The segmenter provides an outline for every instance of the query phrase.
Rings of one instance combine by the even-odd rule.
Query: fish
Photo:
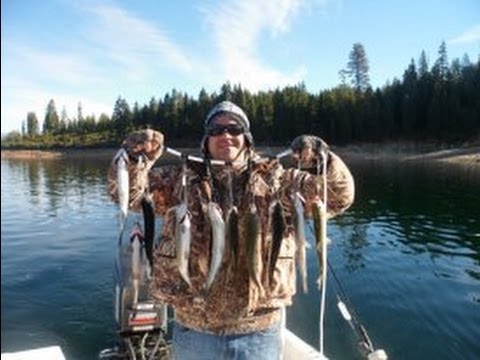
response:
[[[176,257],[180,274],[184,281],[191,287],[191,283],[189,275],[189,263],[191,239],[191,215],[187,208],[186,203],[181,203],[175,207],[175,227],[176,249]]]
[[[232,257],[233,270],[236,271],[238,264],[238,251],[239,243],[238,212],[238,208],[234,205],[233,186],[233,177],[231,168],[228,172],[228,181],[229,203],[229,208],[226,219],[227,227],[227,236],[230,249],[231,259]]]
[[[132,230],[131,237],[130,237],[132,273],[133,300],[134,307],[138,303],[139,289],[142,271],[142,262],[141,255],[143,235],[140,227],[137,223]]]
[[[294,193],[295,222],[296,240],[296,256],[297,266],[301,277],[302,283],[303,292],[308,293],[307,268],[306,262],[307,260],[306,254],[307,240],[306,242],[305,223],[304,208],[302,200],[302,197],[298,191]]]
[[[228,212],[226,224],[227,224],[227,235],[228,241],[230,248],[231,257],[233,261],[233,269],[236,270],[238,266],[238,255],[239,239],[239,235],[238,220],[239,222],[238,213],[238,208],[234,205]]]
[[[327,266],[327,245],[328,241],[326,231],[327,233],[327,215],[326,206],[324,202],[317,200],[312,203],[312,213],[314,225],[314,230],[316,249],[319,261],[319,276],[317,282],[319,289],[321,288],[326,276]]]
[[[277,199],[272,206],[271,216],[272,236],[271,248],[269,268],[269,280],[271,284],[273,277],[273,275],[280,251],[281,245],[282,245],[283,235],[286,227],[284,215],[282,206],[279,200]]]
[[[128,213],[129,201],[129,176],[128,167],[129,159],[126,150],[122,148],[117,153],[114,158],[114,161],[117,165],[117,185],[119,208],[118,220],[119,226],[119,239],[121,240],[123,234]]]
[[[246,217],[246,231],[247,253],[247,262],[249,277],[259,289],[260,297],[264,297],[265,291],[261,281],[261,275],[263,268],[261,244],[261,236],[259,236],[260,228],[260,221],[255,203],[252,201]]]
[[[212,233],[212,254],[211,258],[209,271],[205,286],[206,290],[210,289],[211,285],[215,279],[223,259],[224,252],[225,246],[225,223],[223,219],[222,211],[220,207],[217,203],[213,202],[209,202],[207,211],[211,223]]]
[[[155,227],[155,222],[154,205],[150,196],[143,196],[141,203],[144,221],[144,241],[145,253],[149,263],[151,269],[153,265],[153,246]]]

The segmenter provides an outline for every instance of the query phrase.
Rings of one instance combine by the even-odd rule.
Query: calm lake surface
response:
[[[447,167],[423,164],[351,163],[347,161],[356,179],[357,194],[355,203],[345,214],[329,222],[328,234],[332,241],[329,250],[329,259],[333,272],[329,270],[326,322],[326,354],[332,359],[361,359],[356,347],[355,334],[336,308],[336,291],[346,295],[348,304],[367,331],[376,348],[383,348],[391,359],[479,359],[480,345],[480,169],[465,169],[452,165]],[[100,350],[112,346],[115,339],[113,308],[113,266],[116,247],[117,225],[117,208],[106,195],[106,172],[109,160],[1,160],[1,343],[2,353],[43,346],[60,345],[68,359],[95,359]],[[294,306],[288,309],[287,327],[318,349],[319,294],[315,287],[315,279],[318,273],[316,256],[311,249],[308,256],[310,292],[296,294]]]

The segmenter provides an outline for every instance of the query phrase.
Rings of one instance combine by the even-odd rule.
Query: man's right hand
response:
[[[136,131],[127,136],[122,145],[127,151],[130,155],[136,157],[143,154],[150,160],[154,161],[158,159],[163,153],[164,136],[161,132],[155,130],[149,129],[145,129]]]
[[[302,135],[297,137],[292,141],[291,146],[293,153],[294,158],[303,162],[306,164],[313,164],[320,160],[322,162],[322,156],[328,154],[329,148],[325,141],[320,138],[320,137],[312,135]]]

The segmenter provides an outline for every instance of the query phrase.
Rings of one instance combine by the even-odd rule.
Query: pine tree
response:
[[[112,117],[112,122],[116,133],[119,138],[123,139],[126,135],[132,128],[133,115],[127,102],[123,99],[120,96],[116,101],[113,112]]]
[[[46,133],[52,133],[56,132],[59,128],[59,118],[56,109],[55,104],[53,99],[51,99],[48,104],[47,107],[46,114],[43,126],[43,132]]]
[[[343,79],[344,76],[349,78],[352,85],[356,90],[360,91],[364,91],[370,87],[370,81],[368,73],[369,69],[368,61],[364,47],[361,43],[355,43],[350,53],[349,57],[349,61],[346,69],[339,72]]]
[[[432,72],[436,80],[445,81],[446,81],[448,76],[449,70],[448,58],[447,54],[447,50],[445,41],[442,41],[438,51],[438,57],[433,67],[432,68]]]
[[[39,131],[39,122],[37,117],[35,113],[33,112],[29,112],[27,115],[27,135],[29,136],[33,136],[38,135]]]

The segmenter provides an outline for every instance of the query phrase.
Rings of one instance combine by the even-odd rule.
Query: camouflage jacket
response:
[[[313,175],[308,172],[282,166],[277,160],[254,164],[248,169],[227,170],[214,166],[208,168],[202,164],[189,162],[186,172],[187,205],[191,215],[191,246],[189,262],[191,287],[181,277],[177,266],[175,232],[175,206],[183,201],[182,166],[152,167],[153,163],[148,161],[139,166],[134,162],[129,164],[130,184],[130,207],[140,211],[140,201],[145,185],[153,199],[156,214],[163,218],[162,232],[157,239],[154,250],[153,276],[150,286],[152,295],[158,300],[172,305],[175,310],[176,321],[189,328],[217,334],[240,334],[264,329],[279,321],[280,315],[279,307],[292,304],[292,297],[296,292],[294,208],[292,198],[294,191],[300,191],[306,201],[306,209],[308,213],[308,203],[322,194],[320,176]],[[221,207],[225,215],[233,203],[238,209],[239,247],[235,262],[227,245],[219,271],[208,292],[203,289],[208,275],[211,254],[211,228],[207,215],[207,204],[213,198]],[[327,174],[328,202],[327,207],[329,217],[339,214],[352,205],[354,194],[354,182],[349,170],[338,156],[330,152]],[[252,201],[256,204],[260,223],[261,257],[264,263],[261,279],[265,292],[263,297],[249,276],[246,245],[246,214]],[[272,238],[271,204],[278,199],[282,205],[285,222],[282,242],[272,278],[268,278],[267,268]],[[109,191],[113,200],[117,201],[116,166],[113,162],[109,172]]]

